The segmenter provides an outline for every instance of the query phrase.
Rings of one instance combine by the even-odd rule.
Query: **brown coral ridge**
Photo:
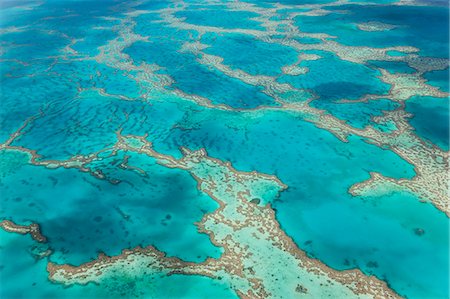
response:
[[[29,225],[19,225],[9,220],[4,220],[0,222],[0,227],[7,232],[16,233],[25,235],[26,234],[30,234],[32,238],[36,241],[41,243],[45,243],[47,242],[47,238],[43,235],[42,234],[40,230],[40,226],[37,224],[33,223]]]
[[[201,275],[216,279],[223,279],[241,298],[282,298],[284,293],[290,297],[299,295],[299,289],[311,296],[323,296],[331,294],[348,297],[395,298],[400,297],[382,281],[373,276],[366,276],[359,270],[336,271],[315,259],[308,257],[280,227],[270,203],[262,203],[260,199],[269,197],[273,199],[287,186],[273,176],[251,172],[241,172],[236,170],[228,163],[209,157],[204,149],[193,151],[182,149],[184,156],[179,159],[156,152],[145,136],[123,135],[119,131],[115,149],[143,154],[154,158],[163,166],[187,170],[198,183],[198,188],[207,194],[220,205],[214,212],[205,215],[197,225],[200,231],[209,235],[212,243],[224,249],[219,259],[210,258],[201,263],[186,262],[177,258],[169,257],[154,247],[138,248],[123,251],[121,255],[110,257],[101,254],[98,259],[79,266],[48,264],[49,278],[54,281],[67,284],[96,282],[100,284],[102,279],[120,271],[128,273],[141,273],[143,267],[149,270],[168,274]]]

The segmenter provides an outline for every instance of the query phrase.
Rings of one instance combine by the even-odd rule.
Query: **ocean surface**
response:
[[[24,226],[37,223],[47,242],[38,242],[29,234],[0,230],[0,298],[243,298],[243,293],[232,279],[198,273],[171,272],[131,273],[126,268],[112,278],[86,284],[56,281],[50,272],[47,264],[81,266],[97,259],[99,253],[118,257],[124,249],[153,246],[170,258],[201,265],[223,256],[227,249],[213,239],[221,235],[200,228],[204,217],[224,207],[209,193],[202,190],[199,178],[183,166],[173,166],[158,154],[183,160],[183,149],[203,150],[215,161],[230,162],[234,170],[272,175],[287,187],[268,201],[281,230],[309,257],[337,271],[359,269],[364,276],[378,279],[401,298],[449,298],[449,212],[437,199],[447,196],[449,145],[449,7],[446,1],[358,1],[306,0],[186,1],[148,0],[136,1],[60,0],[24,1],[6,0],[0,2],[0,219]],[[144,136],[157,155],[117,148],[118,134]],[[373,177],[375,173],[387,178],[371,191],[356,193],[357,186]],[[280,291],[257,298],[292,298]]]

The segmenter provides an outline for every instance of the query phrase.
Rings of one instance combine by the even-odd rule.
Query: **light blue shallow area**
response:
[[[50,282],[47,278],[47,259],[37,259],[33,256],[33,252],[39,252],[39,246],[30,237],[7,233],[2,230],[0,234],[0,279],[2,283],[0,287],[0,298],[30,298],[49,299],[68,298],[75,299],[84,298],[88,299],[101,298],[146,298],[152,298],[165,299],[170,298],[193,299],[205,299],[210,298],[229,299],[237,297],[228,287],[219,281],[214,281],[210,278],[191,275],[174,275],[168,276],[150,273],[146,276],[137,279],[128,277],[125,273],[118,273],[113,282],[101,284],[76,285],[68,287]]]
[[[449,262],[448,249],[449,220],[443,213],[439,212],[429,204],[420,203],[417,197],[404,193],[395,193],[388,196],[375,197],[364,199],[365,207],[357,207],[361,198],[342,197],[338,200],[318,202],[314,205],[300,204],[301,199],[297,199],[298,205],[288,204],[294,210],[288,211],[279,207],[279,220],[285,224],[285,229],[295,235],[296,226],[307,227],[297,238],[297,242],[302,242],[302,246],[315,257],[319,258],[332,267],[339,269],[361,268],[365,273],[376,275],[380,278],[386,280],[399,294],[412,298],[446,298],[449,293],[448,287],[449,271],[447,266]],[[423,230],[425,234],[419,235],[414,232],[419,229]],[[292,216],[296,214],[301,216],[294,221]],[[342,200],[351,201],[343,206]],[[315,239],[309,239],[311,235],[315,235]],[[330,236],[335,236],[330,240]]]

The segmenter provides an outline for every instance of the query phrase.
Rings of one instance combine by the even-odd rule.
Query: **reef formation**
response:
[[[0,7],[2,127],[0,145],[1,226],[2,239],[0,255],[15,255],[2,261],[0,297],[53,298],[147,297],[158,298],[354,298],[448,298],[449,205],[448,4],[440,1],[266,1],[87,1],[82,4],[70,1],[8,2]],[[24,290],[20,283],[35,288]]]

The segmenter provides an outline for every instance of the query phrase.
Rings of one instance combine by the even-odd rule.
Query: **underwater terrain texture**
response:
[[[255,0],[224,1],[212,0],[109,0],[1,0],[0,5],[1,126],[0,137],[0,299],[105,298],[449,298],[449,44],[449,8],[446,0]]]

